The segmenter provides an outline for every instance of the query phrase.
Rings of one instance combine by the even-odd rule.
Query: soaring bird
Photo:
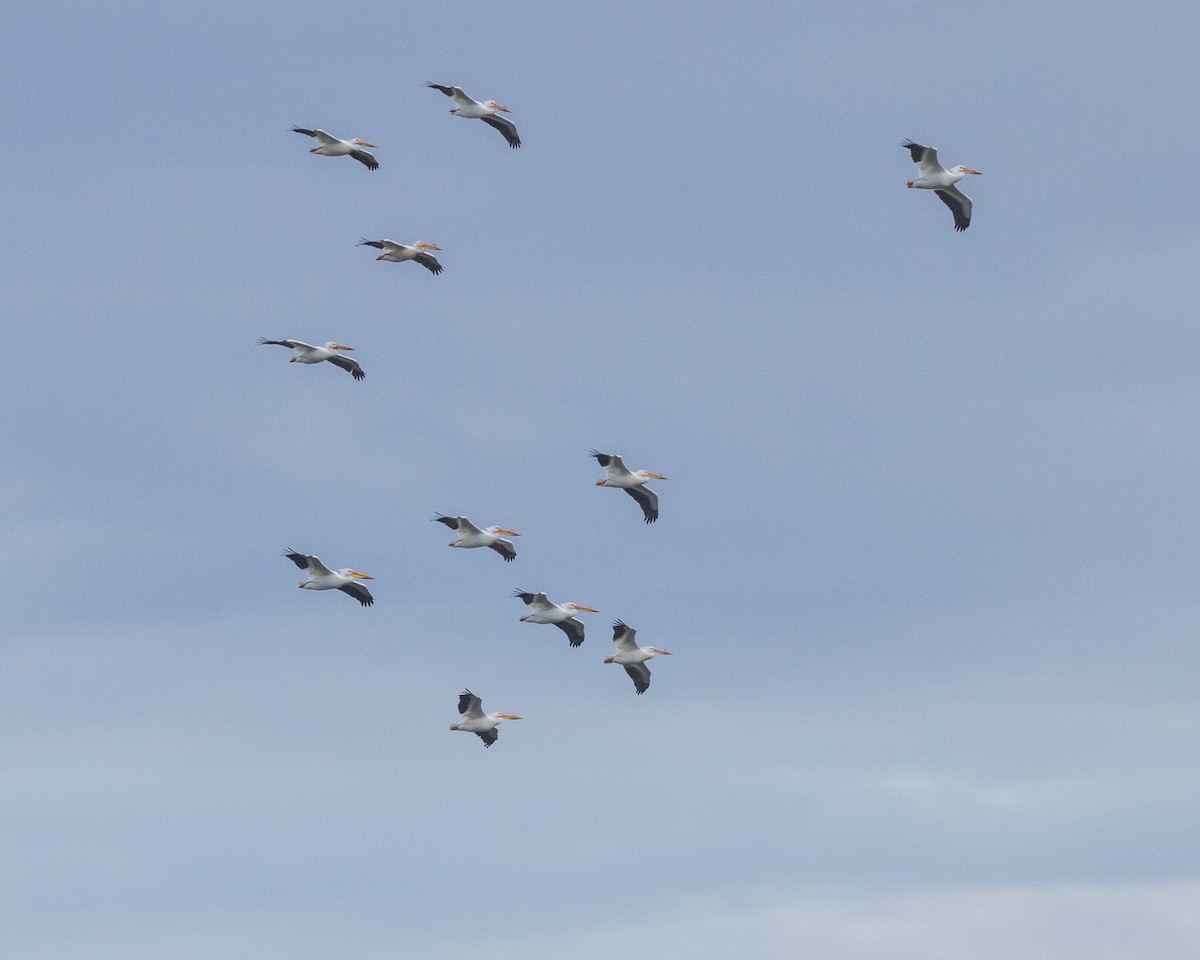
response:
[[[481,120],[499,131],[514,150],[522,145],[513,121],[497,116],[499,112],[510,113],[510,109],[491,100],[481,102],[469,97],[460,87],[426,83],[428,87],[438,90],[455,101],[457,105],[448,112],[462,118]]]
[[[650,480],[668,480],[664,475],[643,470],[632,472],[626,468],[621,457],[617,455],[605,454],[594,450],[590,453],[606,471],[608,475],[608,479],[596,481],[596,485],[623,489],[640,505],[646,524],[654,523],[659,518],[658,499],[657,494],[644,485]]]
[[[545,624],[554,624],[566,634],[572,647],[579,647],[584,641],[584,624],[572,615],[577,612],[600,612],[594,608],[569,602],[558,604],[549,601],[546,594],[525,592],[518,589],[513,594],[531,608],[532,612],[520,618],[522,622]]]
[[[981,171],[958,165],[948,170],[942,167],[938,160],[936,148],[915,143],[910,140],[901,144],[910,151],[913,162],[917,164],[919,172],[918,179],[907,181],[907,187],[933,190],[953,213],[955,231],[965,231],[971,223],[972,200],[959,190],[956,184],[967,175],[982,175]]]
[[[363,238],[358,245],[364,245],[385,251],[381,255],[376,257],[377,261],[401,262],[414,260],[436,275],[443,271],[441,263],[425,251],[432,250],[442,250],[439,246],[416,240],[412,245],[399,244],[389,239],[375,240],[367,240]]]
[[[351,374],[356,381],[364,379],[365,375],[357,361],[340,355],[337,351],[351,351],[355,348],[330,341],[321,346],[316,346],[300,341],[292,340],[274,341],[259,337],[259,344],[268,345],[281,345],[296,350],[297,354],[288,361],[312,364],[327,361]]]
[[[365,579],[374,579],[371,575],[346,568],[335,571],[328,569],[317,556],[301,554],[289,548],[285,556],[294,562],[299,569],[307,571],[309,580],[297,584],[301,589],[320,590],[338,589],[354,598],[365,607],[373,606],[374,600],[368,589],[356,580]]]
[[[521,720],[521,716],[505,713],[484,713],[482,709],[481,698],[465,689],[459,697],[458,708],[461,716],[460,723],[450,725],[450,730],[475,733],[483,742],[486,747],[490,747],[499,738],[496,728],[503,720]]]
[[[657,655],[671,655],[669,651],[651,647],[638,647],[635,642],[636,630],[626,625],[620,620],[615,620],[614,625],[614,634],[613,638],[617,651],[616,655],[605,658],[604,664],[616,663],[622,665],[633,682],[638,695],[642,694],[649,688],[651,673],[645,662]]]
[[[322,130],[293,127],[291,131],[318,139],[319,146],[310,149],[310,153],[325,156],[351,156],[372,171],[378,169],[379,165],[374,156],[361,147],[375,147],[375,144],[358,139],[342,140],[334,137]]]
[[[452,517],[438,514],[433,520],[444,524],[459,534],[461,538],[447,545],[451,547],[471,548],[486,547],[491,548],[509,562],[515,559],[516,553],[514,545],[510,540],[505,539],[500,535],[521,536],[515,530],[493,526],[483,529],[478,528],[466,517]]]

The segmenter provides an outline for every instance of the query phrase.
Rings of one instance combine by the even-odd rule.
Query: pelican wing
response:
[[[633,682],[637,693],[639,696],[647,690],[650,684],[650,671],[644,662],[643,663],[633,664],[624,665],[624,669]]]
[[[458,708],[462,719],[466,720],[479,719],[484,716],[482,709],[481,698],[474,694],[468,689],[464,689],[463,693],[459,695]]]
[[[510,562],[515,559],[516,555],[515,546],[511,541],[501,538],[488,545],[489,548],[500,554],[506,562]]]
[[[650,524],[655,522],[659,518],[658,497],[655,492],[644,486],[630,488],[624,488],[626,493],[636,500],[643,512],[645,523]]]
[[[336,589],[346,593],[355,599],[359,601],[362,606],[368,607],[373,605],[374,600],[368,589],[363,585],[357,582],[353,582],[342,585]]]
[[[338,367],[351,373],[354,379],[360,381],[365,378],[365,374],[362,370],[358,362],[350,358],[339,355],[329,358],[329,362]]]
[[[461,89],[455,86],[447,86],[436,84],[430,82],[425,85],[430,88],[438,90],[458,103],[465,106],[476,102]]]
[[[549,600],[545,593],[536,593],[524,592],[519,590],[514,591],[513,596],[520,598],[526,604],[540,610],[549,610],[554,606]]]
[[[303,555],[289,548],[285,556],[296,564],[300,569],[308,572],[311,577],[319,577],[332,575],[332,571],[321,562],[318,557],[311,555]]]
[[[378,169],[379,164],[373,155],[365,150],[354,149],[349,154],[352,158],[363,164],[371,171]]]
[[[278,341],[270,340],[263,338],[259,338],[258,343],[261,345],[281,345],[293,349],[307,348],[312,349],[312,345],[299,341],[290,340]]]
[[[614,634],[613,639],[617,649],[621,653],[632,653],[639,649],[635,642],[636,632],[634,628],[629,627],[620,620],[616,620],[613,625],[614,629]]]
[[[486,748],[494,744],[498,738],[498,731],[495,727],[488,730],[480,732],[476,734],[483,742]]]
[[[970,225],[972,209],[972,200],[960,191],[956,184],[949,187],[935,190],[936,195],[942,200],[953,213],[955,230],[960,232],[966,230]]]
[[[576,618],[572,617],[554,624],[566,634],[572,647],[579,647],[584,641],[584,624]]]
[[[312,137],[316,138],[323,146],[328,146],[340,142],[338,138],[333,137],[324,131],[319,129],[310,130],[305,128],[293,127],[292,131]]]
[[[358,245],[366,245],[388,252],[392,252],[406,249],[405,245],[396,242],[389,239],[375,240],[367,240],[363,237]]]
[[[904,142],[903,146],[909,149],[913,162],[917,164],[923,178],[927,175],[931,175],[946,172],[938,160],[937,148],[918,144],[910,140]]]
[[[451,529],[457,531],[461,530],[464,522],[469,523],[465,517],[453,517],[439,514],[432,520],[442,523]]]
[[[423,266],[435,275],[440,274],[444,269],[436,258],[427,253],[420,253],[412,259]]]
[[[494,115],[490,115],[479,118],[485,123],[501,132],[510,147],[516,149],[521,147],[521,142],[514,123],[510,120]]]
[[[596,459],[601,467],[605,469],[611,479],[620,479],[628,476],[632,473],[625,466],[622,459],[619,455],[604,454],[594,450],[589,454]]]

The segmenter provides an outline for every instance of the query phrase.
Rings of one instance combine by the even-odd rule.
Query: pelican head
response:
[[[968,168],[962,165],[957,165],[948,172],[966,175],[967,174],[982,175],[982,172],[974,169]]]
[[[346,345],[342,345],[335,342],[327,342],[323,345],[327,348],[334,350],[353,351],[355,348]]]
[[[374,143],[355,138],[351,142],[359,146],[370,147],[377,147]]]
[[[519,720],[523,719],[522,716],[504,713],[497,713],[493,715],[499,719],[506,720]]]
[[[484,105],[490,109],[495,111],[506,112],[506,113],[511,112],[507,106],[501,105],[492,100],[484,101]]]
[[[649,651],[655,655],[672,655],[670,651],[668,651],[651,646],[651,647],[644,648]]]
[[[561,605],[568,609],[579,612],[601,612],[596,609],[589,606],[584,606],[571,602],[567,602]]]
[[[443,250],[439,246],[421,241],[416,241],[413,246],[421,250]]]
[[[503,528],[496,526],[489,527],[487,531],[495,535],[520,536],[520,534],[514,530]]]
[[[666,476],[656,473],[644,470],[639,470],[637,475],[645,479],[665,480],[669,479]]]
[[[374,577],[365,573],[356,571],[349,568],[343,568],[337,572],[343,576],[360,579],[374,579]]]

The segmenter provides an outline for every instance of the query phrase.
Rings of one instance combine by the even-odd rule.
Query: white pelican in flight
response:
[[[948,170],[942,167],[938,160],[936,148],[905,141],[902,145],[910,151],[913,162],[917,164],[919,172],[918,179],[907,181],[907,188],[932,189],[953,213],[955,231],[965,231],[970,224],[972,211],[972,200],[959,190],[956,184],[967,175],[982,175],[981,171],[958,165]]]
[[[310,153],[325,156],[351,156],[372,171],[378,169],[379,165],[374,156],[361,147],[375,147],[375,144],[358,139],[342,140],[334,137],[322,130],[293,127],[291,131],[318,139],[319,146],[310,149]]]
[[[660,474],[642,470],[631,472],[625,466],[621,457],[617,455],[604,454],[594,450],[590,453],[606,471],[609,479],[596,481],[596,485],[624,489],[640,506],[647,524],[653,523],[659,518],[658,499],[657,493],[644,486],[650,479],[663,480],[669,479]]]
[[[645,662],[657,655],[671,655],[669,651],[651,647],[638,647],[635,642],[636,631],[619,620],[613,622],[614,634],[613,638],[617,651],[615,655],[604,659],[605,664],[615,663],[622,665],[633,682],[638,696],[642,694],[649,688],[651,673]]]
[[[281,345],[297,351],[297,355],[288,361],[311,364],[328,361],[351,374],[356,381],[364,379],[365,375],[357,361],[340,355],[337,351],[349,351],[355,348],[330,341],[321,346],[316,346],[300,341],[292,340],[276,341],[260,338],[258,342],[264,345]]]
[[[308,580],[297,585],[302,589],[319,590],[339,589],[359,601],[365,607],[373,606],[374,600],[367,587],[356,580],[374,578],[368,574],[345,568],[335,571],[329,569],[315,556],[301,554],[289,548],[285,556],[308,573]]]
[[[454,100],[457,106],[448,111],[458,117],[470,119],[479,119],[496,129],[503,135],[511,148],[516,149],[522,145],[514,123],[508,119],[497,116],[498,112],[510,113],[510,109],[491,100],[480,102],[470,97],[459,87],[427,83],[428,87],[438,90]]]
[[[484,713],[482,709],[481,698],[465,689],[459,697],[458,708],[461,716],[460,723],[450,725],[450,730],[474,733],[481,739],[486,747],[490,747],[498,738],[497,726],[504,720],[521,720],[521,716],[505,713]]]
[[[436,275],[443,271],[441,263],[425,251],[434,250],[442,250],[439,246],[421,241],[416,241],[410,245],[399,244],[389,239],[375,240],[366,240],[364,237],[358,245],[366,245],[384,251],[381,255],[376,257],[377,261],[401,262],[414,260]]]
[[[532,612],[520,618],[521,621],[542,624],[554,624],[566,634],[572,647],[579,647],[584,641],[584,624],[572,615],[576,612],[600,612],[594,608],[569,602],[558,604],[549,601],[545,593],[535,593],[525,592],[518,589],[513,594],[531,608]]]
[[[500,535],[521,536],[515,530],[493,526],[483,529],[478,528],[466,517],[452,517],[439,514],[433,520],[444,524],[459,534],[460,538],[448,545],[452,547],[468,548],[489,547],[502,556],[507,563],[517,558],[514,544],[509,540],[505,539]]]

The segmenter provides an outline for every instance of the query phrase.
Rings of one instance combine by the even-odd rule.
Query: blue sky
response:
[[[911,4],[283,4],[113,4],[9,3],[0,30],[7,125],[4,282],[12,360],[4,377],[3,543],[23,574],[5,589],[0,752],[0,954],[25,958],[400,958],[819,957],[823,960],[1183,957],[1197,936],[1197,665],[1197,302],[1195,10],[1183,5],[961,3],[941,22]],[[937,199],[913,190],[905,137],[973,168],[974,223],[960,236]],[[375,574],[376,607],[297,589],[288,546]],[[661,522],[646,528],[628,496],[597,488],[593,446],[663,474]],[[603,665],[616,616],[672,652],[641,699],[618,668]],[[551,628],[521,624],[517,587],[599,607],[578,651]],[[509,104],[525,146],[512,152],[494,130],[455,119],[427,79]],[[437,511],[520,529],[518,561],[448,548]],[[526,720],[505,725],[495,749],[448,730],[463,686]],[[351,343],[368,379],[296,364],[257,337]],[[311,155],[292,124],[376,142],[380,170]],[[359,237],[437,242],[445,274],[376,261]]]

